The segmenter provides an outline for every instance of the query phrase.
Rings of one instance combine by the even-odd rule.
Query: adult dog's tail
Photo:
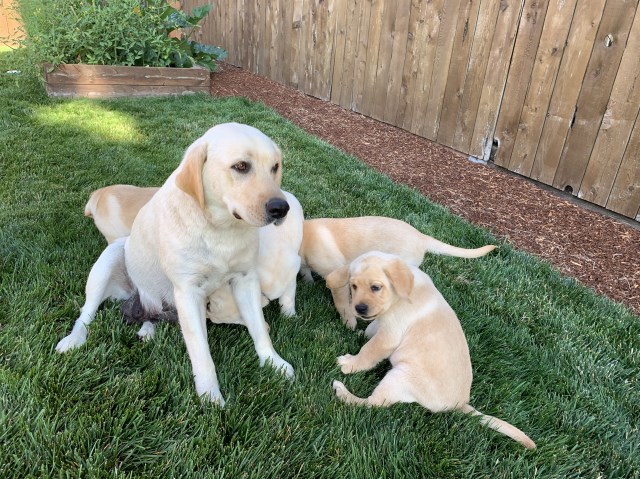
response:
[[[424,235],[424,242],[425,252],[465,258],[476,258],[481,257],[494,250],[497,247],[494,245],[488,245],[474,249],[469,249],[453,246],[438,240],[428,235]]]
[[[475,416],[479,416],[481,424],[497,431],[505,435],[518,442],[528,449],[535,449],[536,445],[526,434],[516,427],[500,419],[481,413],[467,403],[460,410],[466,414],[471,414]]]

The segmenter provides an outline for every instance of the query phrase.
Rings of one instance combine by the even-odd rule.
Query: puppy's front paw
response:
[[[292,366],[278,355],[276,354],[264,358],[260,358],[260,366],[262,367],[268,363],[275,369],[282,373],[288,378],[294,378],[294,370]]]
[[[332,387],[335,392],[336,396],[340,398],[344,397],[347,392],[347,389],[345,385],[341,382],[337,380],[333,380]]]
[[[343,322],[347,328],[352,329],[350,330],[355,330],[357,326],[357,321],[355,317],[351,316],[349,317],[345,317],[343,318]]]
[[[87,334],[84,328],[81,332],[73,332],[59,341],[55,348],[58,353],[63,353],[83,345],[86,341]]]
[[[355,372],[355,356],[350,354],[346,354],[338,357],[337,362],[341,367],[341,371],[345,374],[349,374]]]

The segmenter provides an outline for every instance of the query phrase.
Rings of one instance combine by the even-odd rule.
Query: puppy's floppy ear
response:
[[[326,278],[326,284],[329,289],[335,289],[340,288],[344,286],[348,283],[349,277],[349,266],[342,266],[329,274]]]
[[[175,181],[177,186],[186,193],[193,197],[197,201],[201,208],[204,208],[205,201],[204,198],[204,190],[202,176],[203,165],[207,158],[207,143],[203,141],[198,144],[191,146],[187,151],[180,170],[177,175]]]
[[[408,299],[413,288],[414,282],[414,277],[413,273],[407,264],[403,261],[399,259],[395,259],[385,267],[385,272],[398,296],[405,299]]]

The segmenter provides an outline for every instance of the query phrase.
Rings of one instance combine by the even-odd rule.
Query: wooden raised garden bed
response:
[[[46,89],[49,96],[66,97],[103,98],[178,95],[200,92],[208,93],[210,88],[210,71],[202,67],[184,68],[155,67],[112,66],[77,64],[62,64],[53,69],[49,63],[44,65]]]

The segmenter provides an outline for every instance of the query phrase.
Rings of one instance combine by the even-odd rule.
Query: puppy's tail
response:
[[[101,189],[92,192],[88,201],[85,206],[84,212],[84,216],[89,217],[93,217],[99,200],[101,195]]]
[[[516,427],[500,419],[481,413],[467,403],[460,409],[463,413],[481,417],[480,418],[481,424],[497,431],[509,437],[519,443],[528,449],[535,449],[536,445],[526,434]]]
[[[467,249],[454,246],[448,244],[440,241],[428,235],[424,235],[424,243],[425,251],[434,254],[440,254],[450,256],[466,258],[476,258],[484,256],[495,249],[496,245],[488,245],[474,249]]]

